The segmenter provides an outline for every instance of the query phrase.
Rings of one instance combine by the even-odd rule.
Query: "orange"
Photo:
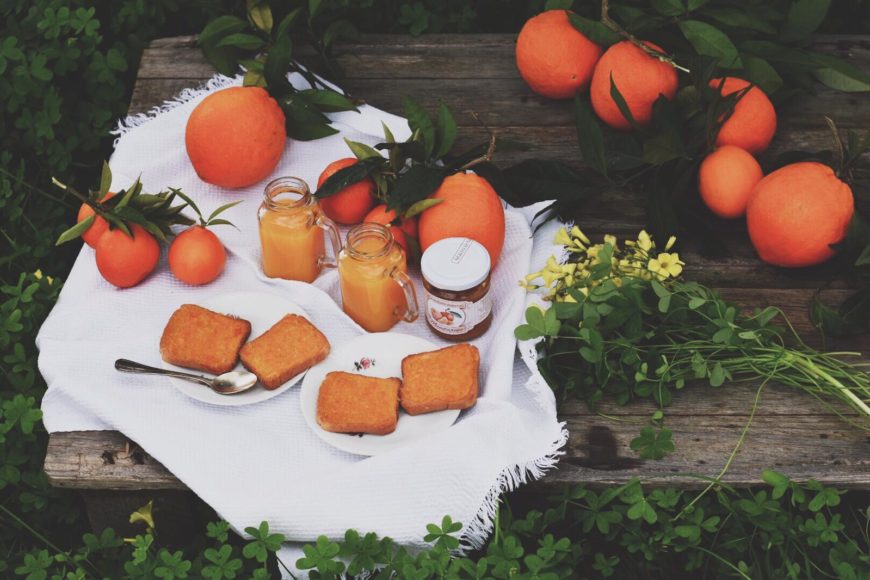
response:
[[[160,248],[155,238],[137,223],[130,226],[132,237],[120,229],[110,229],[103,234],[97,243],[95,256],[98,269],[105,280],[120,288],[125,288],[135,286],[147,277],[157,266],[160,254]]]
[[[335,194],[319,200],[320,206],[329,218],[338,223],[346,225],[353,225],[362,223],[366,215],[376,203],[374,182],[369,177],[346,187]],[[357,158],[343,158],[330,163],[321,174],[318,180],[318,188],[322,186],[325,181],[335,173],[358,162]]]
[[[597,63],[593,75],[590,88],[591,103],[597,115],[609,126],[621,130],[631,129],[631,125],[625,118],[611,96],[611,76],[637,124],[643,126],[651,121],[653,104],[662,94],[669,100],[675,96],[678,86],[678,75],[673,66],[647,54],[639,47],[628,41],[623,41],[610,46]],[[662,51],[659,46],[650,42],[645,42],[645,46]]]
[[[212,231],[197,225],[189,228],[182,232],[173,240],[168,253],[169,266],[176,278],[190,285],[202,285],[212,282],[223,272],[227,257],[226,251],[219,239]]]
[[[100,237],[107,231],[109,226],[107,221],[102,216],[96,216],[94,221],[82,235],[82,238],[90,247],[95,248]],[[80,208],[77,217],[77,223],[81,222],[95,213],[93,209],[87,204],[83,203]],[[115,192],[109,192],[99,201],[103,202],[114,196]]]
[[[758,182],[762,179],[763,173],[759,164],[751,154],[736,146],[726,145],[709,154],[702,162],[699,171],[699,189],[702,200],[713,213],[724,218],[736,218],[744,215],[749,198]]]
[[[440,203],[424,211],[420,215],[418,227],[420,244],[423,251],[435,242],[448,237],[465,237],[473,239],[485,246],[489,252],[494,267],[501,252],[505,237],[505,221],[503,203],[487,180],[473,173],[457,173],[444,179],[440,187],[431,197],[445,200]]]
[[[285,116],[277,102],[261,87],[232,87],[209,94],[192,112],[187,123],[185,137],[187,152],[194,169],[202,180],[226,188],[241,188],[257,183],[270,175],[277,165],[284,151],[286,142]]]
[[[750,238],[761,259],[771,264],[787,267],[802,267],[820,263],[832,257],[836,251],[830,245],[840,242],[845,236],[854,212],[854,199],[850,187],[839,179],[830,167],[816,162],[800,162],[785,166],[769,174],[759,182],[751,196],[747,209],[747,222]]]
[[[408,252],[407,237],[417,238],[417,218],[413,217],[408,219],[402,219],[399,225],[390,225],[391,232],[398,243]],[[386,225],[395,222],[398,213],[393,209],[388,211],[384,203],[373,208],[364,218],[362,222],[371,222]]]
[[[519,34],[516,47],[516,64],[522,77],[532,90],[540,95],[554,99],[571,99],[576,93],[587,90],[595,65],[602,53],[602,48],[593,42],[570,24],[567,10],[550,10],[537,15],[526,22]]]
[[[775,133],[777,125],[777,117],[773,105],[765,93],[757,87],[752,86],[736,104],[731,115],[721,127],[716,140],[716,145],[734,145],[742,148],[751,153],[760,153],[768,147]],[[723,96],[739,91],[750,85],[747,81],[733,77],[725,77],[721,92]],[[710,86],[716,90],[719,86],[721,79],[715,79],[710,82]]]

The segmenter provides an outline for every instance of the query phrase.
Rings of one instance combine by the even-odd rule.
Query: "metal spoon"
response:
[[[115,368],[122,372],[163,375],[173,377],[201,384],[212,389],[216,393],[224,395],[236,394],[252,388],[257,383],[257,377],[252,373],[245,371],[232,371],[210,378],[206,376],[153,367],[126,359],[117,359],[115,363]]]

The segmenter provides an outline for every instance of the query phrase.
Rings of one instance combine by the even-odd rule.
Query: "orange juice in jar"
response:
[[[325,234],[329,235],[334,254],[337,258],[341,248],[340,234],[334,222],[325,216],[304,180],[291,177],[283,177],[271,181],[266,187],[263,201],[258,211],[259,229],[261,242],[263,271],[267,277],[313,282],[324,267],[336,267],[336,262],[328,258],[325,251]]]
[[[343,306],[345,312],[365,329],[371,332],[387,331],[401,319],[412,323],[418,316],[418,305],[413,283],[407,274],[406,258],[403,249],[393,239],[388,227],[373,223],[365,223],[352,228],[347,235],[347,242],[338,259],[338,266]]]

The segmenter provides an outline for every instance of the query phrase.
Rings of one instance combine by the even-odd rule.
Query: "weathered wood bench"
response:
[[[533,144],[533,151],[497,154],[496,161],[511,162],[527,157],[549,157],[578,165],[579,153],[570,103],[551,102],[532,93],[519,78],[514,65],[513,35],[432,35],[420,37],[370,35],[338,49],[338,59],[347,75],[342,85],[355,96],[386,110],[402,114],[401,97],[410,96],[431,110],[441,100],[452,109],[460,124],[458,147],[484,141],[486,132],[471,115],[472,110],[497,134]],[[748,419],[757,385],[685,389],[668,409],[667,422],[677,444],[676,452],[660,461],[640,461],[628,446],[652,411],[643,405],[603,408],[601,417],[578,402],[566,403],[561,414],[572,434],[560,467],[535,485],[543,490],[567,483],[618,484],[636,476],[649,486],[674,485],[697,488],[719,473]],[[799,481],[815,479],[841,488],[870,488],[870,438],[809,396],[774,386],[767,387],[746,440],[723,480],[734,486],[758,485],[763,468],[776,469]],[[91,509],[92,522],[97,528],[127,514],[153,495],[175,504],[183,500],[184,484],[118,432],[72,432],[51,435],[44,467],[52,485],[82,490]],[[749,307],[773,304],[783,308],[811,343],[820,341],[807,315],[807,304],[817,288],[827,286],[826,295],[837,300],[849,294],[847,281],[833,278],[825,267],[799,272],[781,271],[758,262],[743,233],[735,232],[731,257],[711,261],[691,252],[685,253],[689,277],[719,288],[729,298]],[[842,94],[820,88],[818,95],[802,98],[780,111],[780,129],[769,154],[789,149],[817,150],[831,146],[823,115],[832,116],[842,128],[866,128],[870,115],[870,98],[865,94]],[[190,36],[155,40],[143,55],[129,112],[143,112],[214,75]],[[588,233],[636,234],[642,225],[643,201],[616,196],[592,201],[577,219]],[[870,37],[819,37],[815,48],[846,58],[865,70],[870,70]],[[870,337],[841,342],[851,350],[870,352]],[[868,200],[866,185],[858,197]]]

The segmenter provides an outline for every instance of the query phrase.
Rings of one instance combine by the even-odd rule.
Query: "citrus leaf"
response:
[[[383,159],[383,157],[377,150],[366,144],[349,140],[348,138],[343,139],[351,151],[359,160],[370,158],[374,158]]]
[[[273,25],[273,16],[269,5],[266,0],[247,0],[246,4],[248,16],[251,22],[258,28],[267,34],[271,32]]]
[[[830,6],[830,0],[795,0],[791,5],[780,33],[780,39],[785,42],[791,42],[807,38],[822,24]]]
[[[253,70],[250,69],[245,72],[243,79],[243,86],[250,87],[258,87],[265,88],[267,85],[265,77],[261,71]]]
[[[677,24],[685,37],[692,45],[699,54],[716,58],[721,66],[728,68],[740,68],[742,64],[736,47],[727,35],[715,27],[707,23],[695,20],[686,20]]]
[[[409,98],[405,97],[403,101],[405,112],[411,132],[419,133],[425,152],[426,158],[431,157],[433,151],[435,146],[435,129],[429,116],[423,108]]]
[[[637,127],[637,124],[625,100],[614,81],[612,71],[610,77],[610,94],[615,103],[623,116],[629,123],[633,127]]]
[[[307,101],[315,105],[320,110],[326,112],[359,111],[351,99],[344,95],[332,90],[310,89],[299,91],[298,94]]]
[[[686,10],[686,9],[681,0],[651,0],[652,7],[660,14],[664,16],[675,16],[682,15]]]
[[[257,50],[261,48],[265,45],[265,41],[261,37],[250,34],[242,33],[232,33],[222,38],[216,45],[217,48],[228,47],[234,47],[246,50]]]
[[[328,178],[315,192],[315,197],[322,198],[328,197],[337,193],[350,185],[361,181],[383,166],[385,160],[380,156],[377,158],[369,158],[339,170]]]
[[[264,65],[264,73],[269,91],[272,96],[283,94],[287,91],[290,86],[287,76],[292,60],[293,46],[292,41],[288,35],[282,35],[277,38],[270,50]]]
[[[96,218],[96,215],[92,215],[76,224],[62,233],[55,242],[55,246],[58,246],[77,238],[81,236],[94,222]]]
[[[247,27],[245,21],[234,16],[224,15],[216,18],[208,23],[198,37],[198,42],[203,46],[207,45],[216,46],[220,39],[230,34],[242,31]]]
[[[104,160],[102,168],[99,191],[99,196],[98,201],[102,200],[106,195],[108,193],[111,186],[112,178],[112,173],[108,163]]]
[[[524,161],[503,170],[503,174],[516,190],[522,192],[522,204],[527,205],[541,201],[557,198],[575,198],[580,199],[584,197],[583,187],[588,181],[566,165],[558,161],[533,159]]]
[[[859,92],[870,91],[870,74],[841,59],[829,55],[813,54],[814,59],[820,67],[813,71],[815,78],[830,88],[846,92]]]
[[[311,21],[318,16],[323,5],[322,0],[309,0],[308,4],[309,10],[309,21]]]
[[[586,100],[575,96],[575,122],[578,140],[584,162],[590,167],[605,176],[607,175],[607,167],[602,130],[592,109]]]
[[[207,224],[216,224],[215,218],[222,213],[227,210],[241,203],[244,200],[239,200],[237,201],[231,202],[223,205],[214,210],[209,216],[206,220]]]
[[[769,22],[752,14],[743,8],[729,7],[712,7],[704,9],[703,13],[720,24],[737,29],[758,31],[767,34],[773,34],[777,31]]]
[[[422,213],[422,212],[443,202],[445,200],[440,198],[439,199],[427,198],[415,203],[404,213],[403,217],[407,219],[414,217]]]
[[[441,184],[445,176],[443,169],[422,165],[413,165],[396,180],[392,193],[387,201],[387,209],[396,209],[401,210],[412,206],[419,201],[424,199],[436,191]]]
[[[777,91],[783,85],[783,80],[774,68],[769,62],[759,57],[748,55],[742,57],[745,71],[749,81],[758,86],[764,92],[769,95]]]
[[[178,196],[187,203],[200,219],[201,220],[204,218],[200,210],[193,200],[179,189],[172,190],[173,194]]]
[[[600,22],[588,19],[573,13],[569,13],[569,20],[572,26],[593,42],[604,47],[608,47],[620,41],[620,36],[615,32]]]
[[[449,153],[455,141],[457,130],[457,125],[450,111],[442,101],[439,105],[437,120],[437,147],[435,148],[434,157],[438,159]]]

